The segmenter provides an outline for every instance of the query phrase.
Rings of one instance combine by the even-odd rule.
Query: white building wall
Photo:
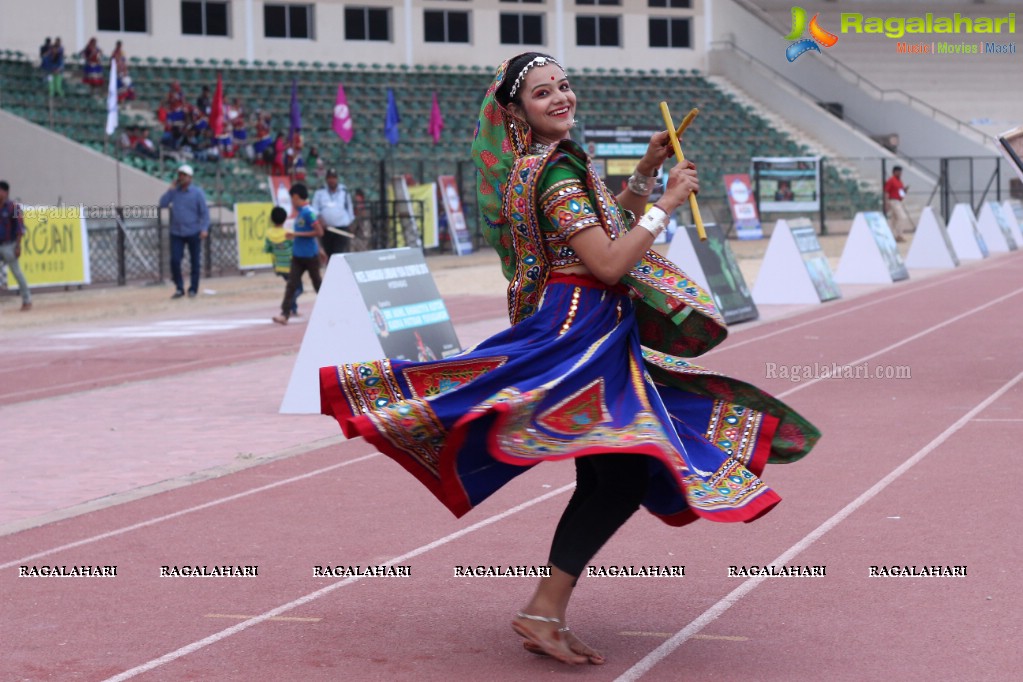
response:
[[[229,37],[182,35],[179,0],[148,0],[148,33],[98,31],[96,0],[35,0],[31,2],[4,2],[4,19],[0,24],[0,44],[6,49],[20,50],[34,57],[45,36],[61,36],[69,54],[78,51],[93,36],[107,55],[120,39],[129,57],[228,59],[353,63],[409,63],[407,41],[412,42],[411,64],[494,66],[518,52],[534,49],[554,53],[563,45],[566,66],[645,69],[703,68],[705,35],[704,13],[708,0],[693,0],[693,9],[649,8],[646,0],[622,0],[621,6],[577,6],[574,0],[545,0],[544,4],[503,3],[498,0],[317,0],[314,5],[314,37],[310,39],[264,38],[263,0],[229,0]],[[348,6],[391,8],[391,40],[387,42],[344,40],[344,8]],[[429,10],[470,11],[470,44],[427,43],[424,39],[423,12]],[[502,45],[499,40],[499,16],[503,13],[544,13],[545,45],[539,46]],[[618,47],[576,47],[576,15],[620,15],[622,45]],[[649,48],[648,18],[652,16],[690,17],[692,28],[692,49]]]

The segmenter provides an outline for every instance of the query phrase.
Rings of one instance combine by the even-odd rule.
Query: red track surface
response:
[[[1014,679],[1018,672],[1021,598],[1015,587],[1018,543],[1010,532],[1023,524],[1013,466],[1023,428],[1023,358],[1020,354],[1023,255],[1014,253],[935,278],[910,282],[733,333],[705,364],[751,381],[784,398],[822,428],[825,437],[807,460],[790,466],[770,466],[764,476],[785,501],[756,524],[699,523],[679,531],[640,513],[596,556],[596,565],[685,564],[685,578],[582,578],[570,614],[571,627],[608,657],[607,666],[571,669],[525,653],[509,627],[510,615],[528,598],[534,580],[452,577],[455,565],[541,564],[573,477],[571,464],[543,465],[519,478],[461,521],[453,518],[406,473],[360,440],[318,449],[0,538],[0,590],[2,594],[0,677],[4,679],[146,679],[159,680],[516,679],[553,673],[594,679],[849,680]],[[2,404],[26,400],[16,393],[42,371],[54,396],[92,386],[198,369],[292,351],[302,331],[288,328],[286,338],[267,329],[210,334],[197,357],[189,344],[124,342],[115,352],[85,351],[4,378]],[[910,379],[837,379],[795,382],[766,376],[768,363],[788,367],[815,363],[910,367]],[[314,565],[389,563],[411,566],[411,578],[313,578]],[[117,578],[18,578],[19,565],[117,564]],[[825,578],[728,578],[729,565],[825,564]],[[259,565],[256,578],[160,578],[160,565]],[[966,578],[868,578],[871,565],[967,565]],[[459,325],[501,317],[501,301],[448,301]],[[263,371],[262,361],[251,361],[238,370]],[[112,356],[118,372],[98,370]]]

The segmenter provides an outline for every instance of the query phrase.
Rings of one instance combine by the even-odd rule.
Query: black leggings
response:
[[[549,564],[576,577],[581,575],[586,565],[606,542],[637,510],[646,494],[648,478],[648,457],[636,454],[602,454],[575,458],[577,481],[575,490],[558,524],[552,542]]]

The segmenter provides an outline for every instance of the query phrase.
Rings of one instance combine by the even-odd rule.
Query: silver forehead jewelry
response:
[[[561,66],[557,61],[550,57],[538,56],[528,62],[522,69],[513,83],[509,93],[509,98],[514,98],[528,71],[535,66],[543,66],[550,63]]]

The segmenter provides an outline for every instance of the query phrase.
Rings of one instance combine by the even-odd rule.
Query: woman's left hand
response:
[[[654,176],[666,160],[673,155],[673,151],[667,130],[663,130],[658,132],[651,136],[647,149],[643,157],[637,165],[637,170],[642,174],[648,176]]]

